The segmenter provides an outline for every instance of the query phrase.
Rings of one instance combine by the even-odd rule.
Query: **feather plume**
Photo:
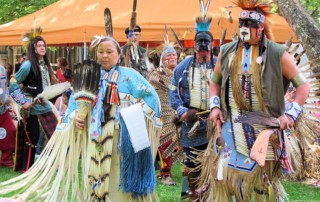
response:
[[[133,10],[131,14],[130,25],[130,30],[134,30],[135,25],[136,27],[136,22],[137,14],[136,12],[137,0],[134,0],[133,5]]]
[[[178,36],[172,27],[170,27],[170,28],[172,32],[179,47],[181,51],[184,51],[185,49],[183,46],[182,42],[180,41]]]
[[[293,49],[289,51],[290,56],[291,55],[294,55],[299,47],[301,45],[297,44]]]
[[[290,46],[291,48],[292,42],[293,37],[292,36],[285,42],[287,43],[285,43],[289,50]],[[287,49],[287,51],[288,51],[288,50]]]
[[[42,32],[42,28],[40,27],[38,27],[34,29],[31,29],[31,31],[24,34],[22,38],[22,40],[27,46],[35,37],[40,36],[41,36]]]
[[[113,36],[113,28],[112,21],[111,12],[109,8],[105,8],[104,12],[104,16],[105,24],[106,34],[109,36]]]
[[[38,94],[35,99],[35,101],[40,100],[38,101],[44,100],[46,101],[51,99],[61,94],[72,86],[71,85],[69,82],[63,82],[65,83],[61,83],[49,86],[44,89],[42,93]]]
[[[205,5],[203,0],[199,0],[201,14],[195,18],[196,24],[196,31],[198,32],[205,31],[209,31],[210,29],[211,22],[212,20],[212,16],[208,16],[208,11],[210,3],[210,0],[208,0],[206,4]]]
[[[222,35],[220,41],[220,46],[224,44],[225,39],[227,31],[227,29],[226,28],[222,30]]]
[[[198,120],[193,126],[188,133],[188,137],[193,137],[196,133],[198,130],[200,126],[200,122]]]

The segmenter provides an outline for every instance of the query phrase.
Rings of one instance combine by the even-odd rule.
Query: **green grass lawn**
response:
[[[287,182],[289,181],[283,183],[286,190],[289,195],[289,201],[294,202],[320,202],[320,188],[317,188],[310,186],[297,182]],[[172,170],[174,182],[178,182],[176,186],[166,186],[158,183],[156,189],[158,194],[161,201],[166,202],[176,202],[180,201],[180,195],[182,184],[182,167],[180,163],[175,163]],[[13,172],[12,169],[6,168],[0,168],[0,182],[10,179],[21,174],[20,172]]]

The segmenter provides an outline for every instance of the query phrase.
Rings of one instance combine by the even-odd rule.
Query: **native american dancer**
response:
[[[216,66],[210,82],[210,107],[212,111],[210,117],[217,127],[217,133],[211,138],[208,149],[200,157],[202,162],[201,167],[203,171],[199,179],[205,184],[210,186],[204,198],[208,201],[250,201],[254,194],[254,201],[283,201],[286,196],[279,178],[281,172],[292,173],[294,164],[289,157],[291,151],[287,148],[297,140],[284,135],[283,130],[292,127],[303,110],[302,106],[307,98],[310,88],[309,84],[299,70],[291,56],[286,52],[286,48],[267,39],[266,12],[269,8],[267,4],[260,3],[255,0],[239,0],[237,5],[243,8],[239,18],[239,40],[223,45],[219,54]],[[286,109],[284,97],[290,81],[296,88],[296,96]],[[246,112],[258,112],[258,117]],[[249,125],[251,119],[256,123]],[[222,123],[222,131],[219,131]]]
[[[177,128],[176,127],[172,120],[176,113],[169,105],[169,101],[168,92],[172,77],[173,77],[173,71],[177,64],[177,54],[174,48],[174,43],[169,42],[167,31],[165,37],[164,35],[165,40],[160,58],[159,68],[150,73],[149,77],[149,81],[155,89],[159,97],[161,102],[162,116],[163,126],[161,132],[160,141],[160,145],[158,151],[159,156],[161,165],[160,173],[158,177],[161,183],[167,185],[172,186],[176,185],[172,178],[171,168],[174,160],[183,157],[182,152],[178,152],[174,154],[174,152],[177,148],[179,143],[178,140]]]
[[[15,146],[15,140],[16,128],[14,123],[9,113],[9,109],[8,88],[6,73],[6,69],[2,66],[0,64],[0,150],[1,152],[0,167],[12,167],[14,163],[13,160],[13,153]]]
[[[153,69],[153,67],[149,60],[148,51],[144,48],[140,46],[139,47],[139,43],[141,35],[141,28],[140,26],[136,24],[137,15],[136,10],[137,4],[137,0],[133,0],[133,9],[131,14],[130,25],[130,26],[125,29],[125,33],[128,39],[127,43],[123,46],[122,45],[121,50],[123,57],[121,61],[120,65],[132,68],[139,72],[144,78],[148,79],[148,75]]]
[[[40,133],[40,128],[42,128],[48,138],[50,138],[54,131],[57,124],[57,118],[52,112],[52,108],[49,102],[35,102],[35,97],[43,91],[46,87],[56,83],[55,77],[46,53],[46,44],[44,40],[40,35],[42,31],[40,27],[36,33],[27,33],[26,37],[28,44],[27,59],[21,66],[19,70],[10,81],[9,90],[10,94],[13,99],[22,109],[17,113],[21,113],[23,119],[19,122],[17,138],[16,136],[15,161],[14,170],[17,171],[22,170],[26,172],[34,162],[35,152]]]
[[[139,42],[141,35],[141,29],[139,25],[135,25],[134,29],[130,31],[129,27],[125,29],[125,33],[128,39],[128,43],[121,47],[122,53],[124,57],[122,61],[121,65],[133,68],[146,78],[147,78],[148,73],[150,72],[149,65],[148,53],[146,49],[140,46],[139,47]]]
[[[154,191],[156,182],[153,162],[159,145],[159,141],[162,124],[160,120],[160,100],[152,86],[138,73],[132,69],[119,66],[121,53],[119,44],[114,38],[101,36],[94,39],[92,46],[96,51],[99,64],[86,60],[83,65],[77,65],[74,71],[74,96],[69,97],[71,102],[75,98],[76,109],[69,117],[69,123],[64,129],[60,130],[59,135],[53,135],[36,163],[29,171],[18,177],[0,184],[0,195],[15,190],[15,198],[31,201],[65,201],[69,199],[75,201],[157,201]],[[79,169],[81,163],[83,179],[79,179]]]
[[[192,199],[197,198],[196,188],[197,188],[195,179],[199,176],[199,170],[195,171],[194,168],[198,165],[193,161],[196,157],[195,150],[206,150],[208,142],[207,135],[207,120],[209,112],[209,79],[212,75],[216,57],[212,55],[212,51],[213,35],[209,32],[210,24],[212,19],[207,13],[210,1],[205,5],[205,7],[202,1],[202,15],[196,18],[196,32],[195,39],[194,56],[188,57],[178,64],[174,71],[174,74],[169,92],[169,102],[171,107],[177,111],[177,115],[181,122],[181,129],[180,142],[186,155],[185,166],[189,169],[188,176],[189,186],[192,193]]]

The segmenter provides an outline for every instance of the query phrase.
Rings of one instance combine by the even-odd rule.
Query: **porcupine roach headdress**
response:
[[[249,19],[258,21],[260,23],[265,23],[264,32],[268,39],[272,39],[272,34],[267,24],[266,18],[270,15],[271,1],[269,0],[234,0],[233,2],[238,6],[243,9],[243,10],[240,14],[239,18],[243,19],[247,18]]]
[[[42,32],[42,28],[41,27],[37,27],[37,28],[30,30],[30,32],[27,32],[23,35],[22,40],[27,45],[33,40],[37,37],[40,36],[41,36]]]

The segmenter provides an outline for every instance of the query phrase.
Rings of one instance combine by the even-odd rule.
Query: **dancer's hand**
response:
[[[214,124],[218,124],[217,123],[218,118],[221,122],[222,123],[224,123],[224,120],[222,112],[219,108],[216,107],[211,111],[210,115],[210,119]]]
[[[278,118],[279,126],[280,130],[285,130],[285,129],[293,127],[294,123],[294,121],[290,115],[287,115],[285,114],[279,117]]]
[[[83,130],[85,125],[84,120],[85,119],[80,118],[78,115],[78,113],[76,113],[75,118],[75,123],[76,127],[82,130]]]
[[[22,107],[24,109],[28,109],[33,107],[33,103],[27,102],[23,104]]]
[[[187,112],[183,113],[180,119],[180,122],[184,122],[186,120],[187,116]]]

